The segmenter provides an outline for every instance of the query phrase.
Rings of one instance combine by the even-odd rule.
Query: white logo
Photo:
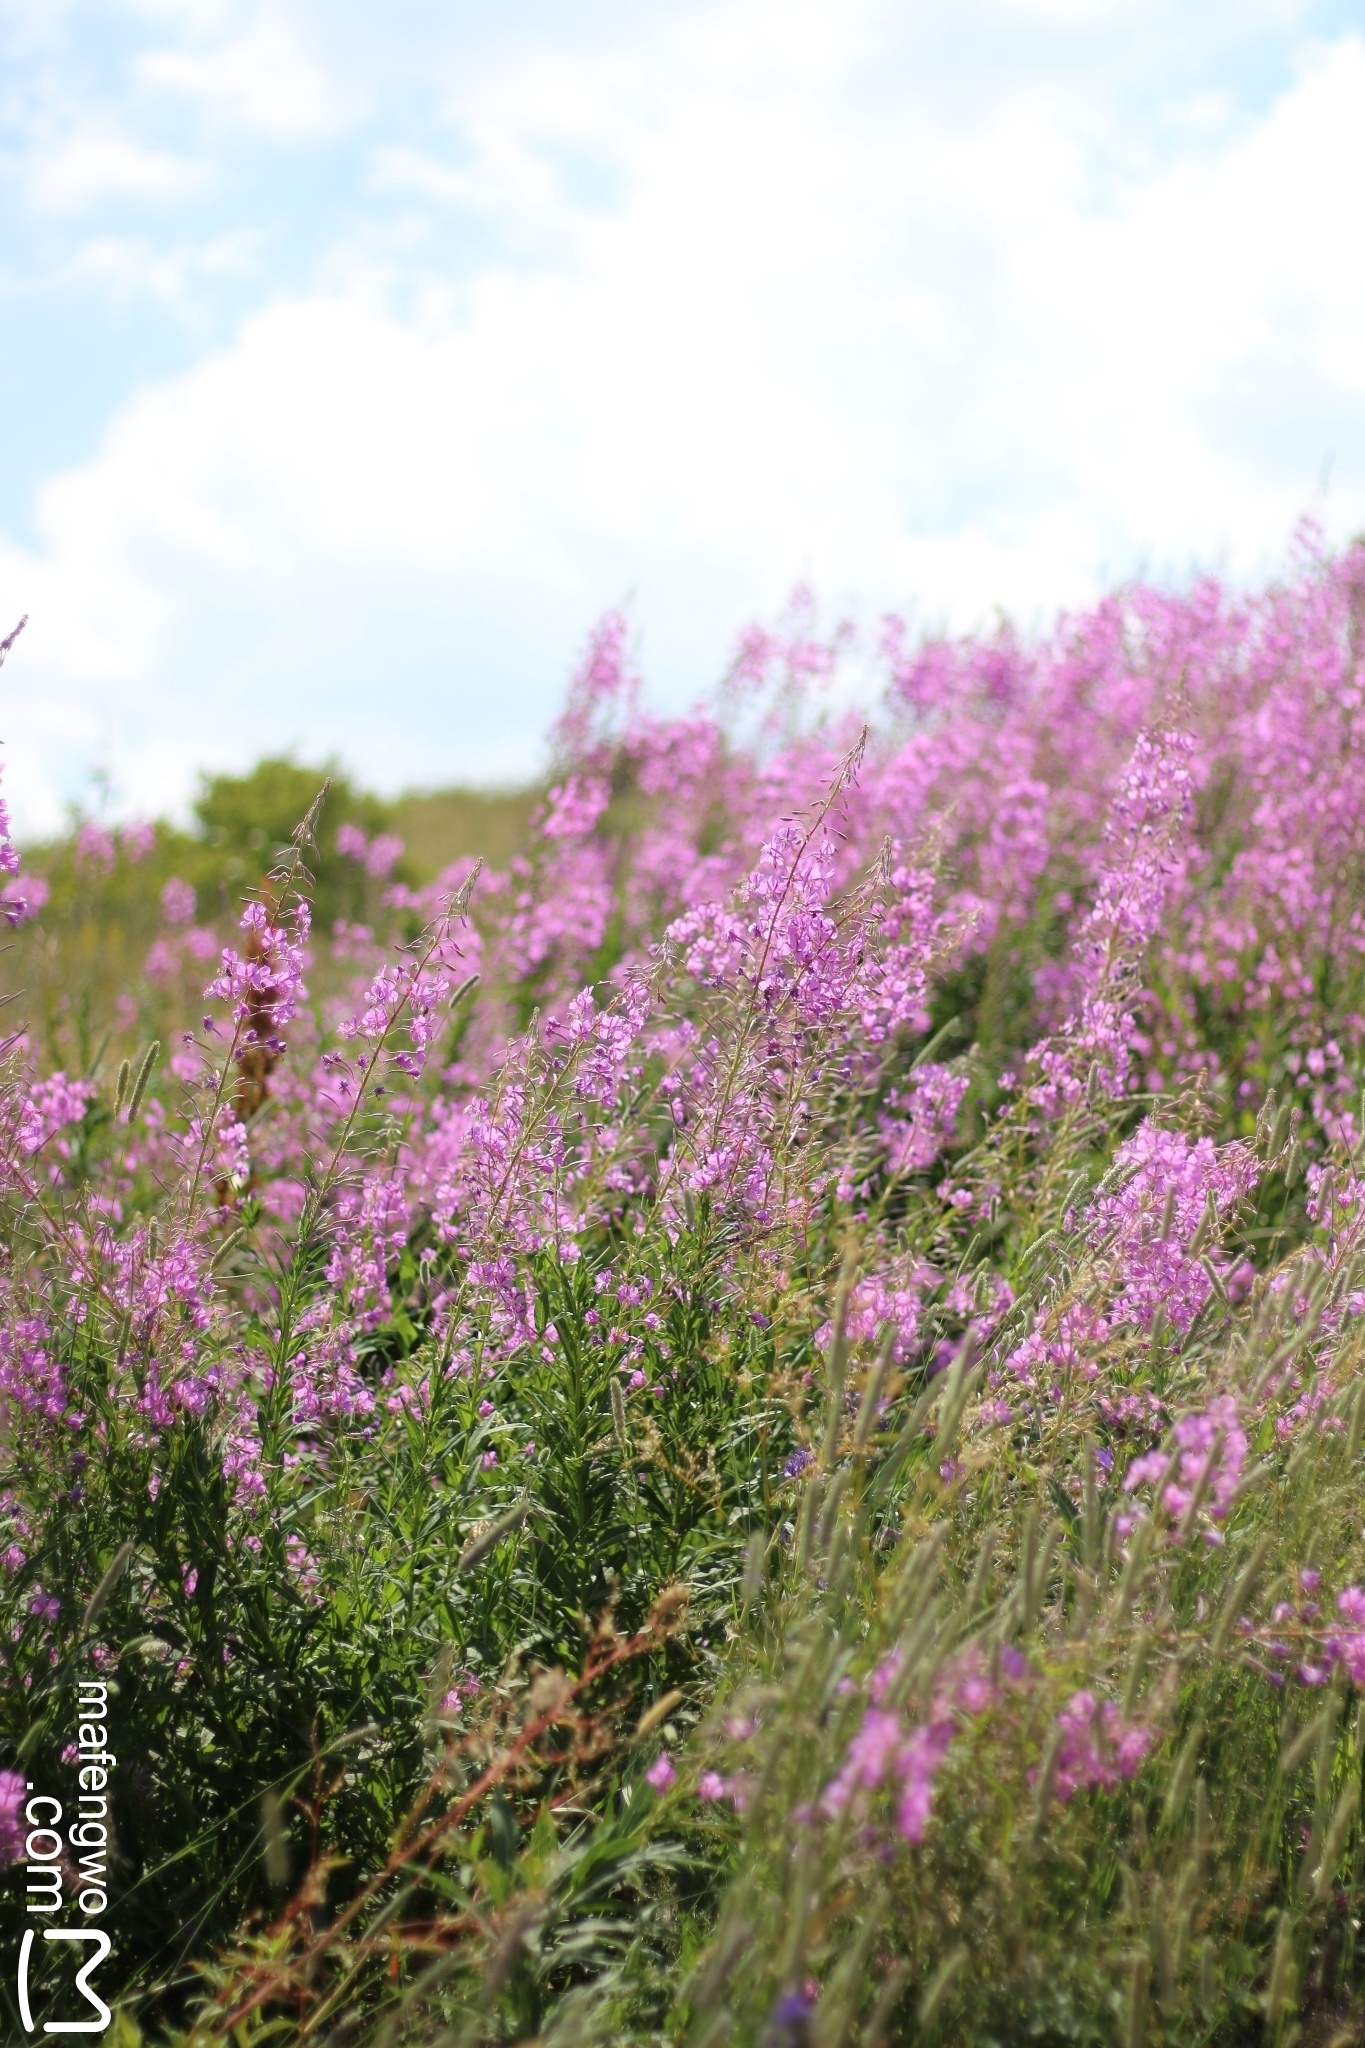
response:
[[[49,1928],[44,1930],[44,1939],[49,1942],[66,1941],[96,1944],[97,1952],[87,1959],[77,1974],[76,1987],[99,2016],[93,2019],[45,2023],[43,2031],[47,2034],[86,2034],[103,2033],[111,2024],[112,2012],[91,1988],[88,1979],[97,1966],[111,1953],[111,1938],[101,1929]],[[18,1995],[20,2015],[26,2029],[31,2033],[37,2031],[32,2015],[29,1994],[29,1961],[36,1930],[30,1927],[24,1935],[20,1950],[18,1972]]]

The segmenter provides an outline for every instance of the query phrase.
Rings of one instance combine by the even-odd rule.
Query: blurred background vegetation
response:
[[[481,856],[490,869],[504,869],[525,838],[538,791],[453,788],[384,800],[365,790],[334,764],[311,765],[287,758],[266,758],[242,776],[204,776],[186,829],[170,823],[110,828],[77,813],[62,838],[22,846],[23,874],[48,884],[45,904],[0,947],[0,996],[24,998],[7,1016],[22,1023],[46,1057],[72,1071],[84,1071],[99,1054],[92,1019],[122,1035],[165,1023],[142,1014],[148,1002],[144,971],[150,949],[168,926],[162,894],[172,880],[188,885],[195,895],[190,921],[201,932],[223,933],[238,920],[243,900],[258,886],[324,783],[331,782],[317,829],[314,906],[319,972],[326,979],[328,940],[338,922],[367,924],[381,914],[381,894],[391,881],[418,888],[464,857]],[[384,878],[338,851],[338,831],[349,824],[371,839],[388,833],[404,848]],[[186,979],[206,980],[214,955],[201,940],[201,955],[181,960]]]

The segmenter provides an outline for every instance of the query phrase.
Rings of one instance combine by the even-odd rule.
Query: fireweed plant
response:
[[[886,627],[884,703],[869,731],[830,707],[846,633],[821,638],[810,602],[742,641],[719,709],[665,721],[640,707],[619,617],[598,630],[554,736],[556,769],[524,854],[496,875],[462,864],[422,891],[394,878],[400,850],[315,806],[228,931],[199,926],[189,885],[163,887],[163,930],[105,1039],[45,1068],[14,1013],[0,1104],[0,1596],[4,1609],[0,1835],[8,1944],[24,1929],[25,1787],[75,1802],[77,1681],[108,1684],[107,1996],[120,2042],[591,2043],[1344,2043],[1361,2038],[1365,1689],[1365,547],[1331,558],[1306,535],[1287,580],[1254,596],[1126,588],[1033,646],[1010,634],[916,646]],[[318,845],[364,868],[373,921],[309,929]],[[45,915],[4,830],[0,869],[11,923]],[[68,1996],[45,1962],[32,1977],[38,2024]]]

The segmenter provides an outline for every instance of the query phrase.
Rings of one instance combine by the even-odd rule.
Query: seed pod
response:
[[[836,1289],[832,1325],[832,1333],[827,1364],[828,1386],[828,1416],[825,1436],[820,1456],[820,1469],[826,1472],[834,1462],[841,1432],[843,1392],[848,1356],[847,1325],[849,1299],[856,1272],[856,1253],[851,1245],[846,1252]]]
[[[87,1604],[82,1619],[82,1631],[91,1628],[99,1617],[123,1574],[134,1552],[134,1544],[130,1539],[120,1547],[103,1574]]]
[[[920,1617],[933,1596],[938,1578],[942,1550],[946,1540],[946,1531],[940,1522],[919,1544],[897,1574],[898,1582],[893,1588],[885,1610],[885,1627],[888,1638],[896,1639]]]
[[[793,1867],[788,1866],[784,1903],[786,1936],[778,1961],[778,1976],[789,1980],[806,1972],[801,1967],[805,1956],[808,1928],[815,1905],[818,1885],[814,1867],[815,1853],[810,1829],[798,1841]]]
[[[139,1067],[129,1105],[128,1118],[129,1124],[136,1118],[150,1077],[160,1052],[160,1041],[154,1040],[149,1046]]]
[[[1331,1267],[1325,1263],[1317,1267],[1313,1280],[1306,1293],[1306,1314],[1301,1329],[1311,1331],[1316,1329],[1317,1322],[1332,1285],[1334,1276]]]
[[[741,1589],[741,1610],[746,1613],[761,1592],[764,1580],[766,1555],[766,1541],[763,1531],[757,1530],[752,1533],[746,1547],[745,1565]]]
[[[841,1600],[847,1591],[855,1559],[854,1546],[855,1532],[860,1532],[860,1519],[841,1518],[834,1523],[827,1545],[822,1579],[824,1586],[833,1601]]]
[[[1052,1248],[1056,1243],[1060,1232],[1055,1227],[1040,1235],[1027,1247],[1022,1256],[1022,1263],[1029,1264],[1036,1260],[1043,1252]]]
[[[864,1454],[876,1424],[886,1381],[889,1375],[895,1339],[895,1329],[889,1326],[884,1333],[881,1346],[874,1369],[865,1386],[855,1428],[853,1448],[856,1457]]]
[[[423,1724],[424,1738],[430,1742],[436,1738],[443,1713],[445,1700],[450,1690],[457,1645],[451,1640],[446,1640],[438,1654],[426,1683],[426,1706]]]
[[[1031,1569],[1025,1591],[1026,1603],[1024,1626],[1026,1630],[1033,1628],[1040,1617],[1054,1558],[1060,1539],[1060,1526],[1054,1522],[1045,1531],[1031,1562]]]
[[[1030,1503],[1025,1513],[1020,1540],[1020,1561],[1017,1585],[1017,1594],[1021,1626],[1028,1627],[1032,1599],[1038,1532],[1038,1513],[1036,1504]]]
[[[1126,1618],[1141,1582],[1153,1533],[1153,1525],[1150,1519],[1143,1518],[1132,1531],[1127,1558],[1113,1604],[1115,1624],[1120,1623]]]
[[[1128,2009],[1124,2038],[1125,2048],[1143,2048],[1147,2033],[1147,2014],[1150,1962],[1145,1949],[1134,1957],[1131,1970]]]
[[[1221,1309],[1225,1310],[1230,1306],[1226,1286],[1222,1277],[1210,1259],[1206,1257],[1200,1262]]]
[[[1029,1836],[1029,1850],[1034,1852],[1040,1844],[1050,1810],[1056,1773],[1064,1731],[1054,1723],[1043,1757],[1036,1782],[1034,1807]]]
[[[849,1468],[846,1466],[832,1476],[816,1537],[816,1555],[827,1559],[850,1476]]]
[[[504,1538],[516,1529],[526,1520],[532,1505],[529,1497],[525,1497],[507,1512],[472,1535],[462,1551],[455,1568],[457,1575],[462,1574],[481,1561]]]
[[[274,1789],[267,1789],[262,1798],[263,1859],[269,1884],[279,1891],[287,1885],[290,1871],[287,1838],[283,1817],[283,1804]]]
[[[947,1383],[940,1413],[939,1429],[931,1453],[931,1462],[936,1468],[949,1457],[962,1416],[982,1377],[982,1366],[972,1366],[973,1332],[969,1329],[964,1338],[957,1357],[946,1375]]]
[[[1287,1100],[1277,1108],[1266,1149],[1267,1158],[1273,1160],[1281,1150],[1289,1131],[1293,1113],[1291,1101]]]
[[[1336,1727],[1342,1703],[1339,1678],[1334,1683],[1321,1719],[1315,1763],[1315,1801],[1308,1845],[1300,1867],[1299,1890],[1306,1891],[1318,1866],[1330,1818],[1329,1807],[1336,1740]]]
[[[1176,1970],[1175,1945],[1165,1910],[1161,1888],[1158,1884],[1153,1893],[1149,1926],[1149,1949],[1154,1961],[1159,2004],[1169,2007],[1173,2003],[1176,1991]]]
[[[1209,1660],[1221,1657],[1232,1630],[1242,1615],[1242,1610],[1250,1598],[1250,1592],[1263,1566],[1271,1545],[1269,1534],[1264,1534],[1232,1582],[1232,1589],[1222,1604],[1209,1641]]]
[[[804,1573],[809,1564],[814,1533],[816,1511],[822,1490],[822,1475],[818,1468],[810,1472],[805,1484],[797,1524],[794,1546],[794,1557],[798,1571]]]
[[[1279,1759],[1279,1768],[1282,1775],[1287,1778],[1293,1775],[1314,1747],[1319,1745],[1324,1735],[1329,1735],[1335,1726],[1337,1707],[1331,1701],[1310,1718],[1282,1748]]]
[[[1273,1144],[1267,1142],[1278,1123],[1276,1090],[1272,1087],[1267,1093],[1256,1120],[1255,1138],[1258,1151],[1264,1155],[1267,1151],[1273,1150]]]
[[[480,974],[476,972],[466,977],[458,986],[450,998],[449,1007],[452,1012],[458,1009],[463,1001],[473,990],[480,980]]]
[[[1177,1979],[1184,1969],[1190,1934],[1195,1900],[1200,1890],[1201,1878],[1199,1859],[1191,1854],[1183,1862],[1176,1887],[1170,1930],[1173,1940],[1173,1961]]]
[[[1206,1779],[1200,1776],[1195,1779],[1192,1858],[1197,1874],[1201,1869],[1211,1850],[1210,1815],[1208,1788]]]
[[[969,1960],[969,1951],[964,1945],[952,1950],[939,1966],[930,1980],[920,2001],[919,2014],[919,2026],[926,2029],[932,2024],[958,1976]]]
[[[1196,1719],[1179,1752],[1167,1790],[1163,1811],[1163,1819],[1168,1828],[1175,1826],[1180,1819],[1198,1758],[1204,1732],[1202,1719]]]
[[[619,1381],[613,1377],[610,1383],[610,1399],[613,1433],[619,1450],[623,1456],[629,1456],[629,1442],[625,1401]]]
[[[1087,1572],[1094,1573],[1098,1564],[1099,1534],[1098,1464],[1096,1447],[1093,1437],[1087,1435],[1084,1447],[1082,1502],[1082,1561]]]
[[[1265,2010],[1267,2025],[1273,2028],[1293,2003],[1295,1980],[1293,1925],[1288,1911],[1280,1914],[1272,1958],[1269,1982],[1265,1997]]]
[[[1362,1433],[1365,1429],[1365,1378],[1356,1390],[1351,1409],[1351,1416],[1347,1441],[1346,1454],[1348,1464],[1354,1464],[1361,1445]]]
[[[992,1523],[983,1533],[979,1546],[965,1610],[968,1616],[973,1615],[980,1609],[988,1582],[998,1536],[997,1527]]]
[[[1188,1255],[1192,1258],[1199,1256],[1204,1246],[1217,1232],[1218,1219],[1216,1201],[1211,1188],[1206,1196],[1205,1205],[1198,1225],[1188,1247]]]
[[[642,1739],[663,1722],[683,1699],[685,1694],[675,1687],[653,1703],[642,1715],[635,1731],[635,1739]]]
[[[1360,1798],[1359,1775],[1352,1774],[1337,1802],[1326,1836],[1320,1861],[1312,1879],[1315,1899],[1322,1900],[1330,1889],[1348,1837],[1354,1822]]]

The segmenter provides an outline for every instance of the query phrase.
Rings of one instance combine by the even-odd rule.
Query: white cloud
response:
[[[24,182],[28,201],[39,213],[76,214],[114,201],[132,199],[159,202],[184,202],[202,188],[208,176],[206,166],[177,151],[148,147],[119,128],[111,119],[96,117],[80,120],[60,134],[34,138],[27,153]]]
[[[1365,284],[1351,257],[1365,172],[1365,44],[1351,35],[1320,49],[1262,117],[1235,129],[1216,103],[1203,107],[1190,154],[1101,186],[1094,104],[1062,82],[997,94],[969,127],[935,114],[932,93],[877,94],[866,83],[883,10],[754,1],[684,20],[603,62],[553,51],[446,81],[450,144],[391,140],[370,151],[372,186],[407,196],[428,239],[402,250],[366,226],[311,281],[248,317],[228,347],[124,404],[91,461],[47,483],[35,506],[33,548],[0,547],[0,611],[31,610],[35,623],[6,675],[12,799],[33,824],[48,821],[78,759],[108,758],[130,804],[162,807],[197,762],[250,756],[294,738],[390,783],[526,770],[572,649],[595,611],[635,586],[649,666],[674,698],[711,680],[739,621],[808,573],[833,604],[918,604],[926,620],[971,624],[1001,602],[1031,620],[1151,558],[1178,571],[1223,554],[1236,574],[1275,560],[1334,448],[1333,524],[1343,531],[1365,518]],[[428,252],[473,221],[498,250],[454,275]]]
[[[198,288],[205,279],[248,279],[259,271],[259,235],[232,233],[212,239],[187,240],[166,248],[145,235],[95,235],[80,244],[60,275],[63,284],[95,283],[110,293],[116,303],[127,304],[144,297],[172,307],[194,310]]]
[[[1035,16],[1068,24],[1096,22],[1136,11],[1138,0],[999,0],[1006,12]]]
[[[212,9],[208,23],[191,22],[199,31],[192,43],[141,52],[134,67],[134,78],[144,87],[189,101],[215,126],[250,132],[277,142],[307,142],[332,135],[345,125],[355,106],[354,94],[344,92],[307,41],[275,7],[257,6],[242,18],[244,11]]]

